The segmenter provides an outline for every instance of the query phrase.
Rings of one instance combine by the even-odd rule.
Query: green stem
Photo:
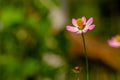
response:
[[[80,80],[79,75],[79,73],[77,73],[77,80]]]
[[[84,48],[84,52],[86,61],[85,60],[86,64],[86,75],[85,79],[88,80],[89,80],[88,69],[88,57],[86,51],[86,46],[85,42],[84,33],[82,31],[82,36]]]
[[[116,71],[114,72],[115,80],[118,80],[118,72]]]
[[[78,77],[77,80],[80,80]]]

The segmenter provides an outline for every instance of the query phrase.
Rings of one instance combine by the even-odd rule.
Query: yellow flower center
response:
[[[79,17],[76,21],[76,23],[79,29],[82,30],[84,27],[84,21],[80,18]]]
[[[120,41],[120,35],[116,35],[115,38],[119,43]]]

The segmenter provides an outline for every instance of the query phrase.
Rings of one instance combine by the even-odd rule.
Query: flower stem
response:
[[[86,51],[86,46],[85,42],[84,33],[82,31],[82,36],[84,48],[85,59],[86,65],[86,75],[85,80],[89,80],[88,69],[88,57]]]
[[[77,73],[77,80],[80,80],[79,75],[79,73]]]
[[[78,77],[77,80],[80,80]]]
[[[114,72],[115,80],[118,80],[118,72],[116,71]]]

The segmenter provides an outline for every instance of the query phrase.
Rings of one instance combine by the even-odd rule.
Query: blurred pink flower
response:
[[[108,43],[111,47],[120,48],[120,35],[117,35],[113,37],[109,40],[108,39]]]
[[[96,25],[91,23],[93,23],[93,17],[89,18],[87,22],[86,19],[86,17],[84,15],[82,18],[74,19],[73,17],[72,22],[73,26],[66,26],[66,29],[71,32],[74,32],[78,34],[81,34],[82,32],[85,33],[90,30],[92,30],[95,26]]]

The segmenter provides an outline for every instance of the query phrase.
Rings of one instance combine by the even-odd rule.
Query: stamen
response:
[[[76,25],[77,23],[78,27],[80,30],[84,28],[84,21],[80,18],[76,20]]]

